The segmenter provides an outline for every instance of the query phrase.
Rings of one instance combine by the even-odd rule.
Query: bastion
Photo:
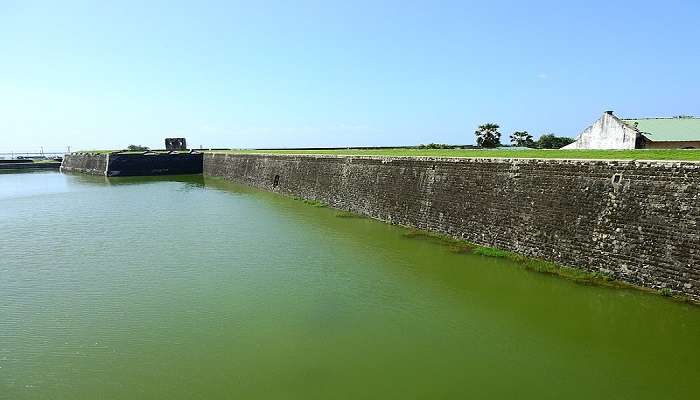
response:
[[[61,172],[77,172],[95,175],[114,176],[139,176],[193,174],[201,174],[203,166],[203,154],[198,152],[162,152],[147,151],[138,153],[113,152],[109,153],[76,153],[66,154],[61,165]]]

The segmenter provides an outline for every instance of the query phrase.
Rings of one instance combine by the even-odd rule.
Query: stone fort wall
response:
[[[108,159],[108,154],[88,153],[75,153],[73,154],[68,154],[64,155],[60,170],[63,172],[77,172],[95,175],[106,175]]]
[[[308,199],[325,202],[331,206],[388,222],[437,232],[482,245],[495,247],[587,270],[610,273],[620,280],[656,289],[667,288],[687,294],[695,301],[700,301],[700,163],[623,161],[372,157],[204,154],[204,174]]]
[[[78,172],[96,175],[113,176],[142,176],[188,174],[201,174],[203,165],[203,153],[179,153],[123,154],[113,153],[109,154],[91,153],[75,153],[65,155],[60,170],[67,172]]]

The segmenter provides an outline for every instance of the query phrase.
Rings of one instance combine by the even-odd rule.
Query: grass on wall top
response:
[[[420,157],[511,158],[574,159],[632,160],[663,160],[686,161],[700,161],[700,149],[650,149],[628,150],[581,150],[515,149],[419,149],[404,148],[373,149],[349,149],[293,150],[288,149],[272,150],[241,149],[219,150],[197,150],[203,152],[237,154],[286,154],[290,155],[301,154],[311,155],[382,156],[399,157],[403,156]],[[84,150],[75,153],[109,153],[115,150]],[[144,152],[134,152],[122,151],[121,154],[141,154]]]
[[[389,156],[396,157],[403,156],[426,157],[474,157],[497,158],[533,158],[556,159],[595,159],[618,160],[665,160],[688,161],[700,161],[700,149],[675,149],[669,150],[661,149],[627,150],[557,150],[535,149],[519,150],[499,149],[408,149],[404,148],[388,149],[350,149],[304,150],[216,150],[210,152],[217,153],[246,154],[278,154],[337,155],[360,156]]]

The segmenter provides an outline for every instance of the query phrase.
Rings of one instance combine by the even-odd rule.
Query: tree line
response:
[[[550,133],[541,135],[537,141],[534,140],[532,135],[525,131],[515,131],[510,136],[510,141],[513,146],[534,148],[547,149],[558,149],[574,142],[574,139],[569,137],[561,137]],[[475,133],[477,146],[487,148],[493,148],[501,146],[501,138],[500,125],[493,123],[488,123],[479,126]]]

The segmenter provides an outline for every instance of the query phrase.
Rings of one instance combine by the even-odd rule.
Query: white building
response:
[[[629,119],[621,119],[614,115],[612,111],[606,111],[593,125],[587,128],[577,136],[575,142],[564,147],[564,149],[628,149],[661,148],[671,149],[686,148],[700,148],[700,119],[691,117],[653,118]]]

